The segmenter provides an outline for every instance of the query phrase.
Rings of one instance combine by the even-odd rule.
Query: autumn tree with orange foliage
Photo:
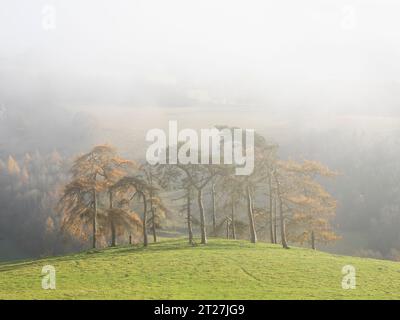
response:
[[[337,204],[335,200],[316,179],[319,178],[333,178],[338,174],[316,161],[312,161],[306,160],[302,163],[296,163],[290,162],[288,170],[295,172],[295,182],[294,180],[295,192],[288,196],[288,202],[291,204],[293,213],[290,225],[291,232],[290,237],[293,241],[301,243],[309,242],[312,248],[316,249],[316,242],[325,244],[339,239],[339,236],[335,234],[331,225],[331,221],[335,216]]]
[[[119,179],[123,177],[129,167],[133,166],[132,162],[119,157],[113,147],[106,145],[100,145],[95,147],[89,152],[79,157],[75,160],[71,170],[72,180],[65,188],[57,208],[63,213],[62,225],[62,229],[76,236],[86,239],[90,233],[89,229],[91,228],[92,242],[92,247],[96,248],[98,234],[99,236],[98,226],[99,206],[101,203],[101,196],[108,192],[109,196],[109,204],[107,209],[112,211],[107,211],[101,208],[101,229],[105,228],[104,224],[110,223],[113,236],[112,243],[115,244],[115,224],[130,221],[134,224],[137,221],[129,215],[126,211],[119,211],[113,210],[112,187]]]

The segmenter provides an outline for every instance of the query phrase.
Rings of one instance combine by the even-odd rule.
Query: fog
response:
[[[397,15],[400,5],[394,1],[311,1],[282,1],[278,2],[252,1],[246,4],[242,1],[84,1],[16,1],[3,0],[0,15],[1,50],[0,54],[1,94],[4,103],[11,103],[16,100],[53,107],[90,106],[163,107],[186,107],[191,105],[224,106],[293,112],[319,112],[387,116],[398,115],[397,107],[400,97],[396,91],[399,79],[400,22]]]
[[[56,149],[67,157],[86,150],[96,143],[108,142],[117,145],[123,154],[144,157],[145,131],[155,127],[167,128],[169,119],[178,120],[180,126],[198,128],[221,124],[254,128],[282,146],[282,154],[286,157],[311,157],[326,163],[344,174],[332,191],[342,201],[337,220],[343,225],[349,210],[364,212],[366,221],[389,206],[398,214],[397,193],[399,176],[389,183],[387,178],[398,170],[400,115],[400,22],[399,18],[400,4],[396,1],[317,1],[228,1],[96,0],[76,1],[1,0],[0,9],[0,157],[4,160],[10,153],[20,156],[27,152],[50,152]],[[346,200],[348,180],[355,187],[350,191],[357,195],[371,192],[377,199],[374,206],[354,208],[352,201]],[[383,250],[382,240],[354,242],[351,249],[340,243],[336,249],[352,253],[359,249]],[[366,176],[382,182],[376,190],[364,191],[361,181]],[[400,236],[384,248],[400,248]],[[391,200],[385,199],[383,185],[391,195]],[[377,166],[383,167],[376,177],[375,170]]]

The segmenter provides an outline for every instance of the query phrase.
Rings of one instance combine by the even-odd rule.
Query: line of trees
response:
[[[278,158],[278,146],[267,142],[262,136],[255,134],[255,169],[250,176],[236,176],[234,165],[225,165],[185,164],[181,163],[151,166],[120,158],[112,146],[97,146],[92,150],[76,159],[71,170],[71,180],[65,187],[57,208],[62,214],[62,229],[85,240],[91,237],[93,247],[108,243],[112,246],[117,245],[117,238],[128,238],[129,243],[142,237],[144,246],[148,245],[148,232],[152,232],[153,242],[157,242],[157,231],[171,209],[166,207],[165,203],[172,198],[171,193],[179,193],[177,200],[181,202],[180,211],[184,214],[189,244],[195,244],[194,227],[199,229],[201,244],[207,244],[209,234],[214,237],[222,236],[234,239],[248,237],[253,244],[260,239],[274,243],[279,243],[285,248],[289,248],[289,242],[300,243],[309,243],[314,250],[318,243],[326,243],[338,239],[330,223],[336,212],[336,201],[319,182],[321,178],[332,178],[337,174],[317,161],[304,160],[300,162],[292,160],[284,161]]]

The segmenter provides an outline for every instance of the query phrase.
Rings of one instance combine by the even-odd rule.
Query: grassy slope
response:
[[[0,299],[361,299],[400,299],[400,264],[393,262],[340,256],[299,248],[284,250],[280,246],[260,243],[253,245],[245,241],[210,240],[209,246],[190,247],[183,239],[163,241],[157,244],[152,244],[146,249],[139,247],[122,247],[33,261],[0,265]],[[57,272],[57,290],[41,290],[41,267],[47,264],[55,265]],[[357,268],[357,290],[342,290],[341,285],[341,269],[345,264],[350,264]]]

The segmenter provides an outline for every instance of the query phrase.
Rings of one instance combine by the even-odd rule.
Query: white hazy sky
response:
[[[127,107],[189,107],[215,109],[228,107],[232,109],[255,108],[269,110],[342,113],[355,115],[400,116],[400,2],[383,0],[344,1],[340,0],[284,0],[280,1],[190,0],[94,0],[77,1],[0,0],[0,102],[10,105],[27,104],[36,105],[85,107],[92,106],[112,107],[116,105]]]

